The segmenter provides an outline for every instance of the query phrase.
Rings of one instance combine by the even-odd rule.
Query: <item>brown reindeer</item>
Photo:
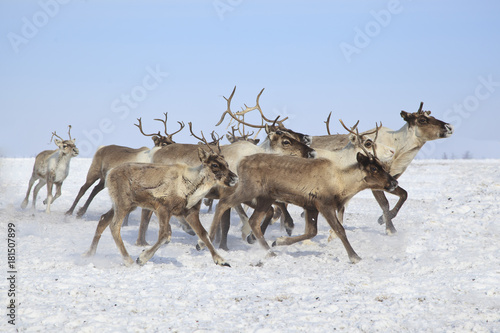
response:
[[[33,210],[35,209],[37,196],[40,189],[46,184],[47,186],[47,197],[43,203],[46,204],[46,213],[50,213],[50,206],[61,194],[61,190],[62,184],[68,175],[71,158],[78,155],[79,151],[75,144],[75,139],[72,139],[70,133],[71,125],[69,125],[68,135],[70,140],[65,140],[60,137],[53,131],[51,141],[55,137],[60,139],[54,139],[54,143],[59,147],[55,150],[49,150],[43,151],[36,156],[32,174],[29,183],[28,189],[25,197],[21,205],[23,209],[27,207],[29,200],[30,191],[36,180],[39,180],[33,191],[33,199],[32,204]],[[56,194],[52,197],[52,190],[54,184],[56,187]]]
[[[431,111],[422,111],[423,103],[422,101],[417,112],[409,113],[401,110],[401,116],[407,123],[397,131],[385,127],[381,127],[378,132],[378,144],[382,144],[395,148],[394,159],[385,162],[387,169],[391,175],[398,179],[403,173],[417,154],[424,144],[428,141],[450,137],[453,133],[453,126],[447,123],[430,116]],[[407,198],[407,191],[398,186],[395,190],[390,193],[399,197],[398,201],[391,211],[389,203],[383,191],[377,190],[371,190],[382,210],[384,214],[377,220],[381,224],[385,224],[386,228],[386,233],[390,235],[397,232],[391,220],[396,217],[399,211]],[[317,136],[313,137],[312,147],[332,150],[340,148],[344,146],[347,139],[347,135],[332,135],[330,136]]]
[[[324,152],[321,158],[313,159],[294,159],[287,156],[267,155],[260,154],[244,158],[238,166],[238,174],[240,181],[233,194],[220,200],[215,213],[209,235],[213,238],[223,211],[232,206],[247,202],[253,202],[255,209],[249,221],[252,231],[262,246],[266,249],[271,249],[265,240],[260,227],[260,222],[271,205],[276,201],[294,204],[304,208],[306,212],[306,226],[304,235],[293,237],[281,237],[272,245],[286,245],[314,237],[317,233],[317,217],[320,212],[341,240],[352,263],[356,263],[361,259],[352,248],[348,241],[342,224],[338,221],[336,212],[357,193],[368,188],[392,191],[397,185],[397,181],[385,171],[379,160],[368,152],[364,154],[357,152],[355,163],[345,163],[352,159],[352,152],[340,150],[333,152]]]
[[[77,217],[81,217],[84,215],[95,196],[105,188],[105,179],[108,172],[113,168],[121,164],[129,162],[138,162],[147,163],[151,161],[151,155],[155,150],[170,144],[174,143],[173,136],[184,128],[184,124],[179,121],[180,129],[172,134],[167,134],[167,113],[165,113],[165,120],[159,119],[154,119],[164,124],[165,132],[165,136],[161,135],[160,132],[151,134],[145,134],[142,128],[141,118],[138,118],[138,124],[134,124],[144,136],[151,136],[154,143],[154,148],[150,149],[146,147],[142,147],[136,149],[123,146],[113,145],[103,146],[99,147],[94,156],[90,167],[88,171],[85,183],[81,187],[71,207],[65,214],[72,215],[75,208],[81,198],[92,184],[99,180],[99,182],[93,189],[86,202],[77,212]]]
[[[210,153],[199,147],[197,149],[201,165],[194,167],[183,164],[162,165],[158,164],[127,163],[116,167],[109,172],[106,181],[114,207],[100,218],[90,249],[86,252],[87,256],[94,255],[101,235],[109,224],[115,242],[126,264],[130,265],[134,263],[124,245],[120,234],[122,222],[126,215],[137,207],[142,207],[155,212],[159,221],[159,232],[157,242],[150,248],[142,252],[136,260],[138,264],[143,265],[150,259],[161,245],[170,242],[171,236],[171,228],[169,222],[171,216],[182,216],[186,220],[202,242],[209,248],[215,263],[224,266],[230,266],[216,251],[210,241],[207,233],[199,219],[199,213],[201,201],[214,186],[234,186],[239,178],[230,170],[226,161],[219,153],[215,153],[210,147]]]

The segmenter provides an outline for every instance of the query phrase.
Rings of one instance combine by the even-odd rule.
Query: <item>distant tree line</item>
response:
[[[469,151],[465,151],[467,152],[464,152],[461,158],[462,159],[473,159],[473,156],[471,152]],[[453,152],[449,157],[446,152],[442,154],[442,159],[457,159],[456,155]]]

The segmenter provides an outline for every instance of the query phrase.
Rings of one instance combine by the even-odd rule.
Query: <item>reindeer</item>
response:
[[[431,111],[423,111],[423,102],[421,102],[418,111],[413,113],[401,111],[401,116],[407,123],[397,131],[384,127],[380,128],[378,134],[378,143],[393,147],[395,150],[394,158],[390,161],[385,162],[386,168],[391,175],[398,179],[403,173],[417,154],[424,144],[428,141],[450,137],[453,133],[453,126],[449,124],[430,116]],[[390,193],[399,197],[398,201],[391,211],[389,203],[383,191],[379,190],[371,190],[383,212],[382,216],[378,219],[379,224],[385,224],[387,234],[391,235],[397,232],[391,220],[396,217],[399,211],[407,198],[407,191],[398,186],[395,190]],[[342,147],[343,142],[346,140],[346,136],[338,135],[327,136],[332,139],[327,146],[327,140],[323,137],[313,137],[312,148],[324,148],[329,150]]]
[[[98,224],[90,249],[86,252],[87,256],[94,255],[101,235],[105,228],[109,225],[114,240],[127,266],[134,263],[124,245],[120,234],[122,222],[126,215],[138,206],[154,211],[159,221],[159,232],[157,242],[150,248],[142,252],[136,260],[138,264],[143,265],[150,259],[161,245],[170,242],[171,236],[171,228],[169,222],[171,216],[181,216],[186,219],[199,238],[210,250],[214,261],[217,265],[230,266],[216,251],[210,241],[207,233],[199,219],[199,212],[202,198],[215,186],[233,186],[238,182],[238,178],[229,168],[228,164],[220,153],[215,153],[205,140],[210,152],[205,151],[200,147],[196,147],[201,165],[195,167],[191,167],[185,164],[173,164],[169,165],[153,164],[129,163],[120,165],[111,170],[106,178],[106,182],[113,205],[113,208],[102,216]]]
[[[180,129],[172,134],[167,134],[167,113],[164,113],[166,120],[158,119],[154,119],[164,124],[165,137],[158,130],[158,133],[148,134],[143,132],[141,118],[138,118],[138,124],[134,124],[144,136],[151,136],[154,143],[154,148],[150,149],[146,147],[142,147],[137,149],[122,146],[114,145],[103,146],[99,147],[94,156],[90,167],[87,174],[86,181],[81,187],[71,207],[66,213],[66,215],[72,215],[75,208],[81,198],[92,184],[99,180],[99,182],[93,189],[86,202],[77,212],[78,219],[84,215],[93,199],[105,186],[105,179],[108,172],[113,168],[121,164],[129,162],[138,162],[147,163],[151,161],[151,156],[155,150],[170,144],[174,143],[173,136],[184,128],[184,124],[179,121]]]
[[[346,127],[342,120],[339,120],[342,125],[350,134],[347,135],[347,144],[337,154],[332,156],[331,151],[322,149],[317,149],[316,152],[318,158],[337,158],[337,163],[352,164],[356,163],[355,157],[358,152],[367,152],[367,150],[372,150],[375,157],[384,165],[394,157],[394,149],[385,145],[377,143],[378,132],[382,125],[378,126],[376,123],[376,129],[360,135],[357,128],[359,121],[350,129]],[[338,219],[342,222],[345,209],[345,206],[340,208],[337,212]],[[262,233],[264,234],[268,224],[263,223],[261,227]],[[291,236],[291,230],[289,231],[290,226],[285,225],[288,235]],[[251,243],[255,242],[255,237],[246,239]],[[372,140],[367,136],[375,133],[375,138]],[[328,118],[327,129],[330,118],[331,113]],[[270,222],[266,220],[265,222]]]
[[[212,239],[221,217],[223,211],[229,207],[246,202],[253,202],[255,209],[249,220],[252,231],[262,246],[269,251],[271,248],[264,238],[259,223],[271,205],[276,201],[291,203],[304,208],[306,212],[306,226],[304,235],[292,237],[280,237],[272,245],[287,245],[314,237],[317,233],[317,219],[319,212],[323,215],[342,242],[352,263],[356,263],[361,260],[351,246],[346,236],[344,228],[337,218],[336,211],[340,208],[357,193],[367,188],[376,189],[393,190],[397,185],[396,179],[387,173],[378,159],[363,148],[365,154],[358,152],[354,163],[350,162],[353,156],[352,150],[343,150],[328,152],[323,152],[322,158],[312,159],[295,159],[285,156],[259,154],[244,158],[238,166],[238,175],[240,181],[233,194],[220,200],[216,210],[210,230],[210,238]],[[198,247],[204,246],[199,242]]]
[[[65,140],[58,136],[55,131],[52,134],[51,142],[53,138],[55,143],[59,148],[55,150],[49,150],[43,151],[36,156],[32,174],[26,195],[21,205],[22,209],[26,208],[29,202],[29,195],[32,187],[35,181],[39,180],[33,191],[33,198],[32,205],[34,211],[35,209],[37,196],[40,189],[46,184],[47,186],[47,197],[43,203],[46,204],[46,213],[50,213],[50,206],[61,194],[61,190],[62,184],[68,175],[71,158],[78,155],[79,151],[75,144],[76,139],[72,139],[70,134],[71,126],[69,124],[68,135],[70,140]],[[52,191],[53,185],[56,185],[56,194],[52,197]],[[55,136],[60,139],[54,139]]]

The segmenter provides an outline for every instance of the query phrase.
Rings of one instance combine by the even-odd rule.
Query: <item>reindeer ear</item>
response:
[[[54,143],[59,147],[63,146],[62,145],[62,143],[63,141],[58,139],[54,139]]]
[[[409,113],[405,111],[401,111],[401,113],[400,114],[403,119],[407,122],[409,122],[415,119],[415,116],[411,113]]]
[[[268,133],[269,135],[270,131],[268,124],[265,124],[265,131],[267,135]]]
[[[364,155],[360,152],[358,152],[357,155],[357,160],[362,166],[363,164],[363,166],[368,164],[370,160],[369,157],[368,157]]]
[[[200,161],[203,163],[208,159],[209,155],[209,153],[204,150],[200,147],[198,147],[198,153]]]

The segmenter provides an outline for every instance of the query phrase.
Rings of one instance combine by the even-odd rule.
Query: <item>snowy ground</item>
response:
[[[400,185],[409,191],[409,199],[394,222],[399,232],[394,236],[386,236],[376,221],[380,212],[370,192],[362,192],[351,201],[346,214],[346,231],[351,244],[363,260],[355,266],[349,262],[346,252],[338,239],[328,243],[328,227],[322,217],[319,222],[319,234],[310,242],[276,248],[277,257],[268,258],[258,245],[246,245],[239,236],[238,219],[234,215],[229,241],[230,252],[220,251],[232,268],[214,266],[208,251],[195,251],[196,238],[186,234],[174,222],[172,242],[164,247],[143,267],[125,267],[109,232],[105,230],[95,257],[88,259],[80,256],[88,249],[100,215],[109,209],[110,203],[106,190],[98,195],[83,220],[64,216],[84,181],[90,159],[73,158],[70,175],[63,186],[63,195],[52,206],[52,214],[46,216],[42,202],[46,194],[45,187],[40,193],[36,214],[19,208],[28,184],[34,159],[4,159],[0,160],[0,213],[3,244],[1,288],[4,308],[0,325],[0,332],[9,329],[25,332],[160,332],[331,332],[335,330],[347,332],[500,332],[500,160],[466,160],[414,161],[400,180]],[[8,223],[15,224],[15,297],[8,296],[10,272],[7,265]],[[131,225],[123,229],[123,237],[130,254],[135,257],[144,249],[133,245],[137,236],[139,215],[137,210],[131,217]],[[290,210],[296,222],[295,234],[304,230],[299,208]],[[284,233],[276,223],[268,229],[267,238],[270,242]],[[15,326],[9,325],[6,306],[15,299]],[[147,238],[150,243],[156,239],[157,224],[152,222]],[[202,221],[208,229],[212,216],[203,207]]]

